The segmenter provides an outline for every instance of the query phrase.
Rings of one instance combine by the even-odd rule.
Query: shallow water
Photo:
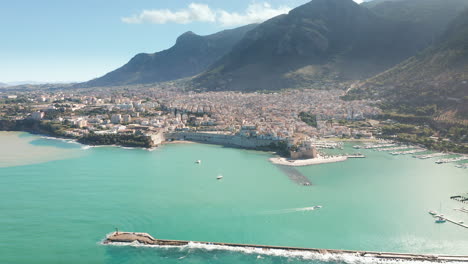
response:
[[[124,231],[147,232],[157,238],[322,248],[448,254],[468,254],[468,230],[450,223],[436,225],[426,211],[442,209],[445,215],[468,222],[468,215],[452,210],[464,205],[449,199],[451,195],[468,192],[468,172],[451,164],[436,165],[433,160],[421,160],[405,156],[392,156],[384,152],[361,151],[369,157],[339,163],[297,168],[314,186],[301,186],[294,182],[276,166],[267,161],[271,154],[199,144],[179,144],[166,145],[153,151],[107,147],[83,149],[80,145],[28,135],[16,138],[31,149],[49,148],[56,152],[69,151],[73,154],[32,162],[27,157],[12,161],[0,160],[7,165],[0,169],[0,232],[4,242],[0,247],[0,263],[239,263],[323,263],[326,259],[311,260],[296,256],[261,256],[256,252],[232,252],[193,247],[170,249],[133,247],[103,246],[99,242],[116,227]],[[299,210],[315,205],[323,205],[320,210]],[[9,144],[11,154],[18,149],[15,144]],[[360,259],[347,259],[346,262],[359,263]],[[329,263],[343,263],[344,259],[333,260]],[[0,132],[0,141],[9,135]],[[219,174],[225,177],[221,180],[215,180]],[[194,164],[199,158],[203,164]]]

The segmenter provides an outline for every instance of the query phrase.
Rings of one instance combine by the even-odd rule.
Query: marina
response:
[[[384,252],[362,251],[344,250],[326,249],[308,248],[262,245],[212,242],[175,240],[157,239],[146,233],[122,232],[117,231],[108,235],[102,243],[105,245],[119,244],[123,243],[129,245],[134,245],[134,243],[142,244],[142,245],[170,247],[181,247],[188,246],[192,244],[208,246],[221,246],[217,248],[221,250],[223,249],[228,250],[231,248],[241,248],[267,255],[269,251],[280,250],[290,252],[300,252],[315,253],[321,255],[349,255],[362,257],[366,259],[392,260],[405,261],[423,261],[444,263],[451,262],[468,262],[468,256],[458,255],[431,255],[419,254],[397,253]]]
[[[412,148],[408,146],[396,146],[398,147],[382,148],[377,148],[374,150],[379,151],[391,151],[406,150]]]
[[[427,149],[419,148],[418,149],[403,151],[401,151],[391,152],[392,155],[402,155],[418,153],[427,151]]]
[[[460,157],[444,159],[440,159],[435,162],[437,164],[441,164],[455,162],[461,161],[468,160],[468,156],[462,156]]]
[[[438,157],[447,156],[452,154],[446,153],[433,153],[431,154],[426,154],[412,156],[415,158],[422,159],[428,159]]]

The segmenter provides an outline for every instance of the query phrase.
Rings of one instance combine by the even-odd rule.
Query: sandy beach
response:
[[[331,157],[319,157],[314,159],[298,160],[291,160],[286,158],[280,157],[278,157],[270,158],[270,161],[274,164],[289,166],[305,166],[323,164],[328,163],[332,163],[346,161],[348,158],[345,156],[333,156]]]

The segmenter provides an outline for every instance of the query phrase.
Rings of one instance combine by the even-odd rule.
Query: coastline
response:
[[[163,144],[196,144],[199,142],[192,141],[178,140],[175,140],[171,141],[165,141],[161,143]]]
[[[319,157],[314,159],[296,160],[292,160],[287,158],[281,157],[275,157],[268,159],[274,164],[288,166],[292,166],[296,167],[305,166],[316,165],[330,163],[342,162],[347,160],[349,158],[346,156],[334,156],[330,157]]]

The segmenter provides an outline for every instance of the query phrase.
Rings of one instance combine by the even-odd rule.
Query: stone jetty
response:
[[[249,244],[223,243],[217,242],[181,241],[183,240],[169,240],[157,239],[146,233],[124,232],[114,232],[109,234],[103,242],[103,244],[124,243],[130,244],[137,242],[144,245],[163,246],[187,246],[194,243],[196,244],[210,246],[222,246],[236,248],[256,249],[267,254],[269,250],[283,250],[293,252],[302,252],[322,254],[351,255],[372,259],[400,260],[403,261],[424,261],[441,263],[454,262],[468,262],[468,256],[438,255],[417,254],[399,253],[360,251],[323,249],[307,248],[272,246]]]

